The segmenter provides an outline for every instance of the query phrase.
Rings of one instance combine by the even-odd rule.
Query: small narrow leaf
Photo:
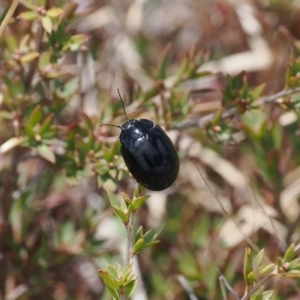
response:
[[[249,273],[248,272],[247,278],[247,282],[248,284],[252,284],[256,279],[256,275],[253,271]]]
[[[138,284],[138,280],[137,279],[132,281],[126,286],[126,295],[128,299],[129,299],[129,298],[134,292],[137,287]]]
[[[142,206],[145,202],[150,196],[151,195],[144,195],[146,196],[141,196],[133,199],[132,203],[130,204],[132,204],[132,208],[135,210],[137,210],[142,207]]]
[[[40,105],[37,105],[31,113],[30,116],[28,123],[33,127],[41,121],[43,116],[42,109]]]
[[[110,288],[112,287],[106,286],[109,291],[112,295],[113,296],[113,300],[118,300],[120,299],[120,295],[117,290]]]
[[[129,205],[130,205],[132,201],[130,201],[132,200],[128,197],[129,196],[124,193],[122,193],[122,196],[125,202]]]
[[[144,249],[145,249],[145,242],[143,238],[140,238],[134,245],[133,250],[133,254],[136,254]]]
[[[243,266],[244,264],[243,276],[244,274],[244,279],[247,285],[247,287],[250,283],[248,279],[248,275],[252,270],[252,261],[251,256],[252,258],[252,252],[250,248],[246,248],[245,250],[244,259]]]
[[[9,151],[15,147],[23,143],[26,139],[25,137],[14,137],[8,140],[0,146],[0,153],[5,153]]]
[[[152,229],[147,232],[144,236],[145,241],[148,245],[149,242],[152,242],[157,239],[158,235],[160,234],[166,223],[163,223],[162,225],[155,230]]]
[[[131,263],[127,265],[123,273],[123,278],[125,283],[126,279],[127,281],[130,276],[131,278],[131,275],[135,276],[134,275],[132,272],[133,262],[131,262]]]
[[[135,241],[138,241],[143,235],[143,228],[141,225],[136,233],[135,237]]]
[[[116,196],[109,190],[107,190],[107,192],[110,202],[112,206],[116,206],[116,207],[120,208],[120,205],[118,200]]]
[[[290,262],[291,262],[294,256],[295,252],[295,244],[293,243],[287,250],[285,254],[283,259],[283,263]]]
[[[270,264],[259,270],[259,274],[266,275],[272,272],[274,269],[276,265],[272,263],[273,264]]]
[[[52,31],[52,23],[51,19],[47,16],[44,16],[42,19],[42,25],[45,31],[50,34]]]
[[[56,18],[60,16],[63,12],[63,10],[61,8],[57,7],[54,7],[50,8],[50,9],[46,11],[46,15],[50,17],[51,18]]]
[[[260,267],[261,265],[264,254],[264,249],[262,249],[256,256],[254,259],[253,263],[256,268]]]
[[[265,83],[264,83],[260,85],[256,87],[256,88],[251,91],[251,95],[253,98],[253,100],[257,99],[260,96],[264,89],[266,85]]]
[[[33,20],[37,18],[38,17],[38,13],[34,11],[25,11],[27,12],[20,13],[18,17],[19,19],[26,20]]]
[[[113,208],[116,214],[122,222],[126,225],[128,223],[129,219],[129,215],[128,214],[124,214],[126,213],[121,209],[120,208],[115,206],[116,205],[112,205]]]
[[[39,52],[35,51],[31,51],[33,52],[30,52],[24,55],[20,58],[21,63],[24,64],[28,63],[35,59],[39,57]]]
[[[300,270],[290,270],[286,273],[282,275],[285,277],[292,278],[300,278]]]
[[[114,289],[118,289],[119,287],[117,281],[105,270],[100,270],[99,273],[104,282],[106,286],[111,288]]]
[[[109,264],[107,264],[107,270],[110,276],[114,278],[116,281],[118,277],[118,276],[117,272],[113,266]]]
[[[51,114],[47,116],[47,117],[43,122],[39,130],[39,134],[42,135],[47,131],[49,130],[47,129],[50,129],[54,115],[52,112]]]
[[[37,152],[44,158],[50,162],[54,164],[55,162],[55,155],[51,149],[46,145],[44,144],[42,144],[37,147]]]
[[[268,300],[272,299],[272,297],[274,293],[274,291],[266,291],[262,293],[262,300]]]
[[[106,285],[107,289],[109,290],[113,297],[113,300],[120,300],[120,296],[117,290],[115,289],[113,289]]]

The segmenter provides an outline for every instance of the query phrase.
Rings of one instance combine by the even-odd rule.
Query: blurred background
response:
[[[147,230],[166,224],[159,238],[161,242],[137,256],[134,272],[139,276],[139,285],[133,299],[191,299],[187,291],[187,285],[198,299],[222,299],[219,277],[221,273],[231,286],[242,298],[245,288],[243,277],[243,258],[246,245],[257,251],[264,248],[267,262],[276,262],[291,243],[299,241],[299,209],[300,177],[298,95],[271,98],[266,104],[265,98],[281,91],[299,87],[300,2],[281,0],[148,0],[94,0],[21,0],[0,41],[0,291],[0,299],[111,300],[97,271],[110,263],[123,262],[126,232],[120,221],[115,217],[108,200],[106,188],[118,195],[123,191],[130,196],[137,185],[128,172],[119,151],[119,129],[99,124],[107,123],[120,126],[126,121],[117,93],[118,88],[123,96],[128,118],[149,118],[164,128],[174,143],[181,160],[180,174],[174,185],[167,190],[157,193],[145,191],[152,196],[136,216],[136,227],[142,225]],[[276,289],[274,299],[300,300],[299,279],[276,279],[265,288]],[[210,116],[212,112],[229,111],[233,106],[238,108],[225,119]],[[1,22],[12,2],[0,1],[0,18]],[[229,292],[228,299],[237,299]]]

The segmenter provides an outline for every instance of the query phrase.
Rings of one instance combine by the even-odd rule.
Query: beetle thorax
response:
[[[121,130],[120,139],[121,143],[128,145],[129,144],[133,141],[144,137],[153,127],[153,122],[149,120],[145,119],[137,120],[138,119],[133,119],[128,121],[122,125]]]

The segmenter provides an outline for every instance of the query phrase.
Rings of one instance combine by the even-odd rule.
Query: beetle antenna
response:
[[[124,114],[127,120],[128,122],[129,120],[126,113],[124,103],[120,93],[119,89],[117,89],[121,103],[123,108]]]
[[[99,126],[99,127],[104,126],[109,126],[114,127],[121,128],[121,126],[110,124],[102,124],[100,125]]]

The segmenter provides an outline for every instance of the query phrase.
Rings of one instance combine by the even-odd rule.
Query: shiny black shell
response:
[[[147,119],[133,119],[128,121],[121,126],[120,140],[121,144],[121,154],[129,170],[134,178],[143,186],[150,190],[159,191],[166,189],[176,180],[179,170],[179,160],[178,155],[171,140],[160,126],[156,125],[151,121]]]

